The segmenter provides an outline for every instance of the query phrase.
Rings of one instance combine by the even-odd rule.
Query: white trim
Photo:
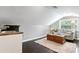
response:
[[[40,38],[47,37],[45,36],[40,36],[42,37],[37,37],[24,40],[21,41],[24,42],[25,42],[38,39]]]

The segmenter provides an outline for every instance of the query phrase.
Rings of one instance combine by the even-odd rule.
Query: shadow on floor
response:
[[[39,44],[34,42],[35,41],[31,41],[27,42],[24,42],[22,47],[23,53],[57,53],[53,51]]]

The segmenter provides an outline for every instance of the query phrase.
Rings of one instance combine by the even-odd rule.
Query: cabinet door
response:
[[[0,36],[0,53],[18,53],[22,52],[22,34],[17,34],[15,35],[8,35]]]

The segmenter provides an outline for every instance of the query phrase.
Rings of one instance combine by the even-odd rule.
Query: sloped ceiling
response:
[[[10,21],[12,19],[14,19],[14,23],[16,20],[20,20],[19,24],[21,22],[27,23],[25,24],[30,25],[47,25],[52,23],[62,17],[69,14],[77,14],[78,16],[79,12],[79,7],[77,6],[73,6],[75,7],[71,6],[70,7],[68,6],[69,7],[65,6],[57,6],[57,8],[54,8],[51,6],[48,7],[48,6],[43,7],[45,6],[39,7],[41,6],[38,7],[37,5],[36,7],[30,6],[31,7],[27,6],[20,6],[22,7],[18,6],[14,7],[10,6],[11,7],[0,7],[0,11],[1,15],[0,13],[0,18],[4,18],[4,17],[8,19],[9,17]]]
[[[60,19],[58,18],[60,18],[67,15],[78,15],[79,13],[79,7],[77,6],[78,7],[74,6],[76,7],[70,6],[71,7],[67,6],[69,7],[65,6],[66,7],[62,6],[58,6],[57,8],[53,8],[52,6],[47,7],[49,6],[45,7],[39,7],[41,6],[37,7],[14,7],[15,8],[12,7],[10,8],[14,8],[12,9],[12,13],[15,13],[11,16],[14,16],[14,18],[17,17],[15,18],[22,19],[22,22],[23,20],[26,24],[27,22],[27,25],[49,25],[55,21]]]
[[[59,20],[61,20],[59,19],[65,16],[78,16],[79,18],[79,10],[78,12],[79,8],[78,6],[57,6],[59,7],[55,10],[54,11],[52,14],[53,17],[50,17],[50,21],[49,24],[51,24],[56,21]],[[52,21],[52,19],[53,19],[53,20]]]

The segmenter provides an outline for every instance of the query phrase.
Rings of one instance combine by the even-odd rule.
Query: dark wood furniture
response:
[[[64,37],[59,36],[57,35],[53,35],[47,34],[47,40],[49,40],[62,44],[66,43],[65,42],[65,41]]]

